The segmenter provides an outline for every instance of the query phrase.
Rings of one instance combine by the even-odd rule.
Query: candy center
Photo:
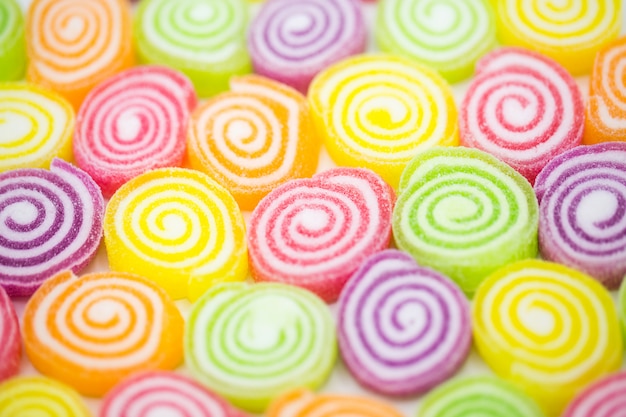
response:
[[[389,128],[402,122],[407,116],[408,110],[402,101],[394,97],[373,97],[364,104],[363,109],[367,115],[367,119],[373,124],[383,128]]]
[[[292,305],[281,298],[268,297],[268,299],[256,306],[250,317],[248,328],[252,343],[255,349],[262,350],[266,350],[278,345],[284,329],[289,327],[293,314],[289,314],[292,309]]]
[[[328,213],[322,210],[318,210],[310,208],[305,208],[307,209],[302,210],[300,218],[302,226],[306,229],[313,232],[321,230],[327,226],[329,221]]]
[[[534,305],[526,309],[520,316],[521,319],[525,327],[538,336],[547,336],[554,330],[555,322],[553,314],[549,311],[541,307]]]
[[[83,32],[85,28],[85,23],[84,19],[79,16],[72,16],[67,22],[61,29],[59,33],[62,38],[67,41],[70,42],[76,41]]]
[[[186,222],[179,215],[175,214],[168,214],[163,217],[162,225],[167,236],[174,240],[179,239],[185,233],[186,227]]]
[[[8,144],[27,136],[31,129],[31,124],[28,118],[18,114],[12,113],[8,115],[0,113],[0,144]]]
[[[436,211],[441,213],[444,218],[454,221],[460,221],[471,218],[476,214],[478,207],[475,202],[461,196],[452,195],[442,200],[438,205]]]
[[[228,126],[226,134],[228,138],[231,142],[237,143],[244,144],[250,140],[253,134],[254,130],[248,121],[244,120],[233,120]]]
[[[207,4],[197,4],[192,8],[191,13],[191,17],[194,21],[199,22],[206,22],[210,20],[214,16],[215,12],[213,8]]]
[[[302,13],[298,13],[289,17],[285,24],[286,28],[289,32],[296,33],[300,33],[305,32],[310,29],[313,22],[310,16],[306,14]]]
[[[524,103],[517,99],[506,99],[503,104],[503,109],[506,116],[507,122],[513,125],[521,127],[528,125],[535,117],[535,109],[531,106]]]
[[[126,111],[120,115],[116,122],[117,126],[116,127],[119,135],[119,139],[126,141],[132,141],[139,136],[139,134],[141,127],[141,122],[135,113],[130,111]]]
[[[35,206],[27,202],[23,201],[20,201],[16,203],[11,205],[11,209],[8,213],[8,217],[16,223],[22,226],[26,226],[32,223],[36,220],[38,216],[38,212]]]
[[[600,189],[591,191],[586,197],[582,199],[576,210],[576,216],[581,226],[586,230],[593,230],[598,224],[602,224],[612,219],[612,218],[618,210],[618,202],[616,196],[609,191]]]
[[[456,18],[456,13],[453,7],[447,4],[436,4],[432,6],[432,11],[427,22],[429,28],[438,33],[447,33],[451,31],[455,24]],[[421,21],[424,19],[420,18],[416,18],[416,21]]]
[[[117,303],[112,300],[108,299],[103,299],[95,302],[91,305],[87,312],[88,318],[91,322],[104,324],[109,323],[114,320],[116,313],[118,309]]]
[[[160,406],[150,408],[146,413],[144,417],[184,417],[185,415],[178,407],[166,405],[158,405]]]

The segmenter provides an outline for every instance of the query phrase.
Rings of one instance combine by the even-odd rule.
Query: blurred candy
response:
[[[620,372],[599,380],[588,386],[578,394],[572,403],[571,402],[562,417],[620,417],[626,409],[626,372]]]
[[[18,80],[22,78],[26,69],[26,55],[25,26],[23,14],[18,3],[14,0],[2,0],[0,3],[0,81],[7,81]]]
[[[20,328],[16,312],[10,299],[4,289],[0,286],[0,380],[1,381],[15,375],[19,372],[21,352],[21,345]]]

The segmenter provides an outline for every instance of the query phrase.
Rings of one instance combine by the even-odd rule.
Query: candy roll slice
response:
[[[87,93],[99,83],[134,64],[134,53],[131,40],[132,26],[129,7],[126,0],[34,0],[29,8],[27,30],[29,64],[27,74],[28,81],[56,90],[71,103],[75,110],[78,110]]]
[[[22,79],[26,69],[26,55],[25,24],[23,15],[19,5],[15,0],[5,0],[0,3],[0,81],[10,81]]]
[[[585,386],[603,376],[621,368],[623,347],[618,318],[610,294],[597,281],[582,273],[558,264],[536,260],[527,260],[506,266],[489,277],[480,287],[474,300],[472,314],[476,346],[484,361],[499,375],[515,383],[537,401],[547,415],[552,416],[560,415],[568,403]]]
[[[20,328],[17,315],[10,298],[2,287],[0,287],[0,340],[2,341],[0,344],[0,382],[15,375],[19,372],[21,354],[21,345]]]
[[[62,383],[49,378],[41,377],[17,377],[0,384],[0,414],[4,417],[22,417],[30,416],[53,417],[92,417],[91,413],[81,397],[75,390]]]
[[[432,270],[418,266],[410,255],[396,250],[387,250],[368,258],[346,284],[339,299],[338,322],[338,339],[341,354],[346,365],[352,374],[363,386],[385,395],[408,396],[425,392],[452,376],[465,361],[471,345],[470,307],[463,292],[448,278]]]
[[[30,361],[38,371],[71,386],[82,394],[90,396],[101,396],[126,377],[138,371],[173,369],[181,363],[183,358],[182,340],[184,322],[176,306],[163,290],[144,278],[135,275],[113,272],[89,274],[79,278],[67,270],[48,279],[27,303],[23,318],[23,335],[26,352]]]
[[[393,215],[393,232],[397,247],[413,256],[420,265],[431,267],[450,277],[469,295],[473,294],[482,280],[495,270],[513,261],[535,257],[537,253],[538,205],[531,186],[520,174],[496,158],[479,150],[466,148],[445,148],[439,147],[416,154],[403,173],[398,198]]]
[[[622,328],[622,333],[626,342],[626,283],[625,285],[626,280],[625,278],[620,286],[618,297],[618,313],[620,320]]]
[[[327,67],[348,57],[365,51],[367,34],[363,13],[358,0],[272,0],[265,2],[251,24],[248,33],[248,44],[255,72],[291,86],[306,95],[310,83],[315,75]]]
[[[601,48],[618,36],[621,25],[621,0],[596,0],[589,2],[548,3],[541,0],[495,0],[498,28],[498,39],[501,44],[521,47],[533,50],[545,55],[558,62],[574,75],[582,75],[590,72],[595,55]]]
[[[0,264],[0,284],[10,296],[29,296],[49,277],[63,270],[68,269],[78,273],[94,258],[101,240],[104,211],[104,200],[99,188],[85,172],[62,160],[54,159],[49,170],[37,169],[19,169],[0,174]]]
[[[453,83],[469,77],[473,74],[476,61],[496,45],[496,23],[492,4],[487,0],[456,0],[452,1],[430,0],[382,0],[378,5],[375,33],[377,42],[382,51],[414,59],[436,70],[448,81]]]
[[[272,399],[287,390],[299,387],[315,389],[323,384],[332,370],[336,356],[336,342],[334,321],[327,306],[315,295],[299,288],[282,284],[260,284],[229,283],[216,285],[206,292],[193,306],[185,328],[185,364],[198,381],[229,400],[235,406],[257,413],[263,412]]]
[[[567,408],[562,417],[619,417],[626,408],[626,372],[621,372],[601,379],[590,385],[580,392]]]
[[[461,145],[477,148],[492,154],[509,164],[533,183],[537,174],[555,156],[581,143],[584,125],[584,106],[581,94],[573,77],[555,62],[536,53],[517,48],[501,48],[485,56],[477,65],[476,75],[464,97],[460,119]]]
[[[545,167],[537,178],[535,189],[540,202],[539,231],[539,240],[541,253],[544,259],[560,263],[588,273],[610,289],[617,289],[626,273],[626,143],[619,142],[577,147],[558,156]]]
[[[140,3],[135,16],[134,33],[139,59],[144,63],[159,64],[168,66],[183,72],[191,79],[199,96],[208,97],[227,90],[229,78],[234,75],[242,75],[251,72],[251,63],[246,47],[245,31],[246,31],[248,5],[242,0],[147,0]]]
[[[396,194],[381,178],[369,170],[350,168],[336,168],[317,175],[311,179],[293,180],[278,188],[264,198],[253,212],[250,221],[248,233],[249,256],[252,275],[256,281],[279,282],[303,287],[315,293],[328,302],[335,301],[344,285],[351,275],[367,257],[384,249],[389,245],[391,234],[391,216]]]
[[[188,139],[188,157],[191,167],[206,173],[229,190],[243,210],[253,210],[262,198],[281,184],[291,179],[313,176],[316,169],[320,146],[313,132],[312,120],[305,97],[289,87],[262,77],[250,75],[231,79],[231,90],[205,102],[194,111],[189,128]]]
[[[77,117],[73,146],[74,154],[77,164],[94,178],[106,197],[110,197],[125,182],[151,169],[181,166],[186,148],[186,132],[189,115],[198,102],[191,82],[183,74],[165,67],[143,66],[124,71],[98,85],[86,98]]]
[[[402,170],[418,150],[429,148],[435,145],[456,146],[459,142],[456,108],[451,90],[443,78],[433,71],[408,59],[389,55],[365,55],[346,59],[326,69],[317,76],[311,85],[308,96],[317,133],[322,138],[331,157],[338,165],[368,168],[374,171],[393,187],[397,186]]]

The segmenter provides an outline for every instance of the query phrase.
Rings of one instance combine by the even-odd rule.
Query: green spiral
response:
[[[20,6],[13,0],[2,0],[0,3],[0,81],[11,81],[21,79],[26,69],[26,50],[24,20]]]

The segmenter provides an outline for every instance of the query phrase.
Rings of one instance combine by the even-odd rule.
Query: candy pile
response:
[[[614,417],[626,415],[626,372],[622,368],[626,333],[626,37],[620,39],[621,1],[551,2],[536,0],[382,0],[365,6],[362,0],[267,0],[251,6],[247,0],[39,0],[0,0],[0,417],[16,416],[241,417],[257,413],[270,417],[401,417],[406,410],[419,417]],[[488,375],[477,376],[467,362],[479,363]],[[588,95],[581,88],[580,74],[589,74]]]

